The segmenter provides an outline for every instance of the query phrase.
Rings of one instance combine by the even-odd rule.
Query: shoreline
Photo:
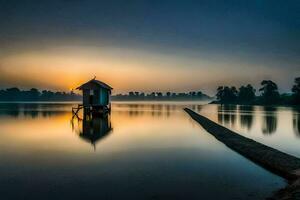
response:
[[[300,159],[296,157],[280,151],[245,137],[224,127],[193,111],[185,107],[184,111],[188,113],[190,117],[200,124],[205,130],[227,146],[241,155],[247,158],[253,162],[270,171],[284,178],[288,181],[288,185],[284,188],[279,190],[271,197],[268,199],[300,199]]]

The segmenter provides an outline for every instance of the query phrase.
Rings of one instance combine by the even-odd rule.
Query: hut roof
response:
[[[105,83],[95,79],[96,78],[94,78],[78,87],[75,89],[83,90],[81,89],[89,88],[90,86],[90,84],[94,84],[100,87],[105,88],[109,90],[110,90],[114,89]]]

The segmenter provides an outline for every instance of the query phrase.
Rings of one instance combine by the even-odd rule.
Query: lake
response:
[[[222,105],[206,105],[197,110],[199,113],[224,126],[239,133],[244,136],[255,140],[284,152],[300,158],[300,108],[295,107],[265,106],[258,106]]]
[[[285,186],[285,180],[263,169],[225,146],[208,133],[198,124],[191,119],[182,109],[188,107],[227,127],[245,136],[299,157],[300,145],[299,125],[300,115],[297,109],[278,107],[261,107],[205,105],[201,102],[183,102],[179,103],[171,102],[114,102],[112,106],[112,111],[110,115],[99,119],[87,120],[72,117],[71,110],[73,103],[0,103],[0,155],[1,159],[0,168],[0,185],[1,199],[77,199],[88,198],[111,199],[262,199],[271,196],[273,192]]]

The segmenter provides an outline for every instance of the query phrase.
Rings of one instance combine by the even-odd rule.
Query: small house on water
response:
[[[73,113],[76,115],[81,108],[83,108],[85,114],[93,114],[93,115],[98,113],[102,114],[108,112],[110,112],[111,107],[110,100],[111,90],[114,89],[105,83],[100,81],[94,78],[89,81],[76,88],[77,89],[82,91],[83,96],[83,100],[82,104],[79,104],[78,107],[73,109]]]

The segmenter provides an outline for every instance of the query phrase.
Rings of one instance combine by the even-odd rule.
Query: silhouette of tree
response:
[[[300,103],[300,77],[296,77],[294,81],[295,83],[292,88],[293,96],[293,104],[295,104],[299,105]]]
[[[279,98],[280,96],[278,90],[277,84],[270,80],[263,80],[261,83],[262,87],[258,90],[263,93],[262,94],[261,96],[262,98],[262,103],[267,104],[274,104],[279,103]]]
[[[39,89],[33,88],[31,90],[30,88],[29,95],[29,100],[33,100],[34,101],[38,100],[40,96],[40,92],[37,90]]]
[[[155,99],[155,95],[156,97],[155,92],[151,92],[151,94],[149,94],[150,100],[151,100]]]
[[[194,97],[195,95],[196,97],[196,93],[197,92],[194,91],[190,92],[190,96]]]
[[[41,95],[41,99],[44,100],[48,100],[46,99],[51,100],[54,98],[54,92],[45,90],[43,90]]]
[[[238,101],[241,103],[251,103],[249,104],[253,103],[253,102],[255,98],[255,90],[252,85],[248,84],[247,86],[241,86],[239,89],[238,97]]]
[[[167,92],[166,95],[168,98],[171,96],[171,92]]]
[[[6,89],[7,92],[12,93],[16,93],[20,92],[20,89],[15,87],[11,88]]]
[[[162,97],[162,93],[161,92],[157,92],[157,97],[160,97],[158,98]]]
[[[15,101],[18,100],[18,96],[20,96],[21,92],[18,88],[14,87],[12,88],[10,88],[6,89],[6,91],[4,95],[5,100],[11,101]]]
[[[5,90],[1,90],[0,93],[0,101],[51,101],[76,100],[81,100],[81,96],[71,92],[70,93],[62,92],[57,92],[55,93],[51,91],[43,90],[42,93],[37,89],[33,88],[29,90],[21,90],[15,87],[13,88],[9,88]]]
[[[216,96],[220,103],[224,104],[231,103],[235,103],[237,99],[237,95],[238,93],[235,87],[221,86],[220,85],[217,89],[217,93]]]
[[[42,92],[35,88],[26,91],[26,90],[22,91],[16,87],[12,88],[9,88],[5,90],[0,90],[0,101],[66,101],[82,100],[82,96],[74,93],[73,90],[68,93],[64,92],[56,91],[58,92],[53,92],[49,90],[42,90]],[[201,100],[205,99],[206,100],[211,98],[200,91],[198,92],[193,91],[188,93],[175,93],[167,92],[164,94],[161,92],[153,92],[146,94],[143,92],[131,91],[127,94],[117,94],[112,96],[112,100]]]

